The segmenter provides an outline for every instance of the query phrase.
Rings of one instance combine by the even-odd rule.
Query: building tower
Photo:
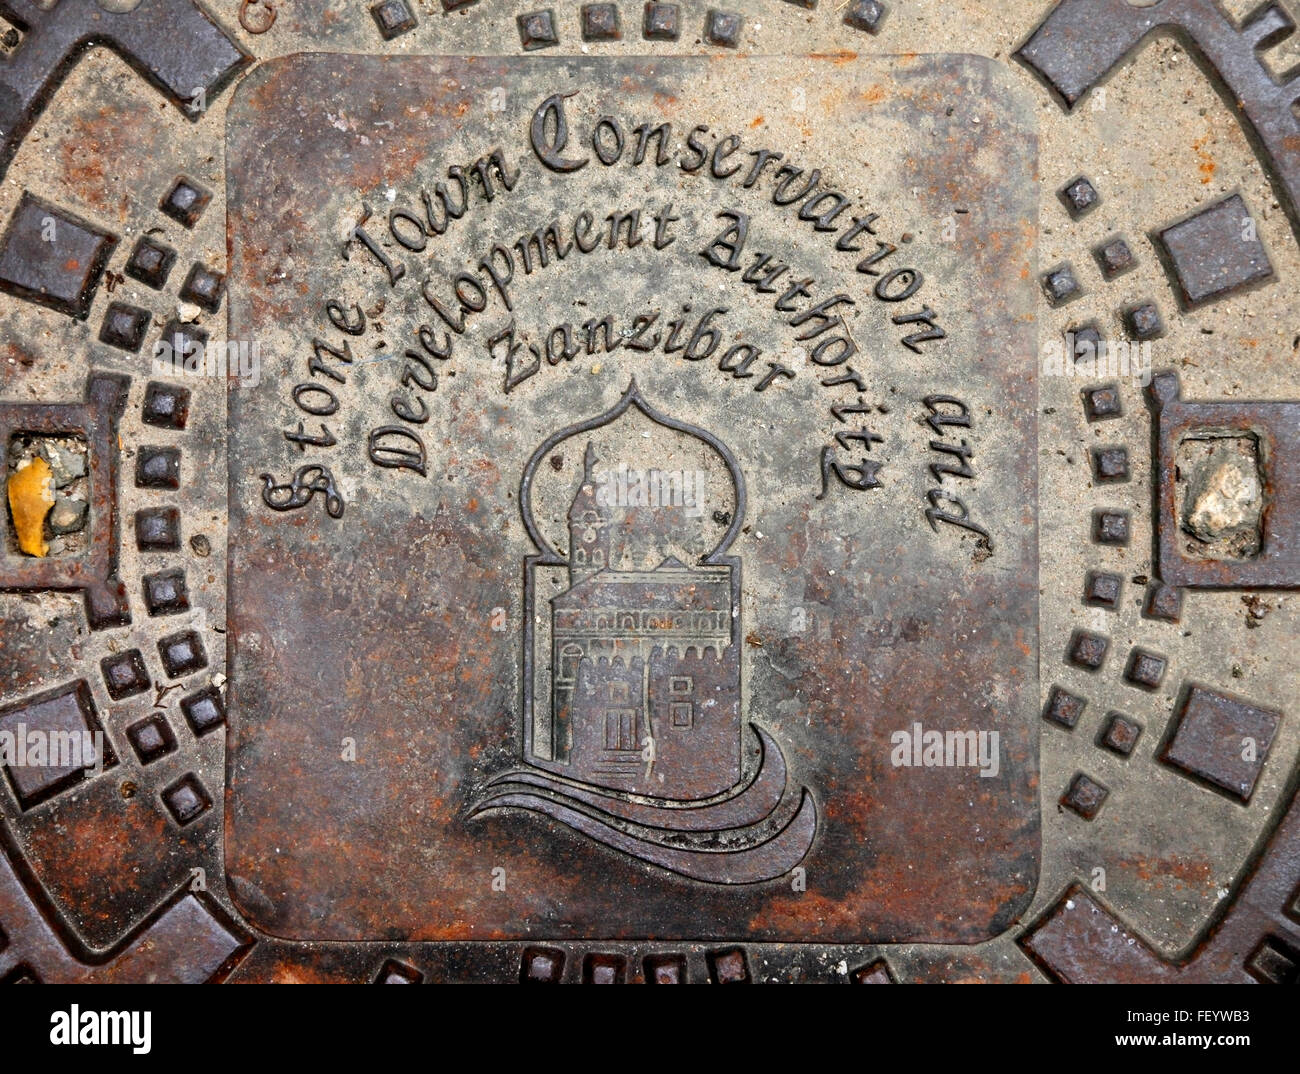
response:
[[[568,513],[569,529],[569,569],[571,586],[610,566],[610,514],[608,506],[600,503],[597,498],[594,465],[597,460],[592,442],[587,443],[584,459],[584,472],[581,484],[573,500]]]

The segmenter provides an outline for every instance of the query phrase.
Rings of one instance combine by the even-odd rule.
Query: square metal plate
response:
[[[274,936],[338,940],[560,937],[972,942],[1000,933],[1029,903],[1037,877],[1036,137],[1032,109],[991,62],[971,57],[562,59],[299,56],[265,65],[241,86],[229,117],[230,340],[261,348],[262,382],[231,391],[227,856],[231,893],[252,922]]]

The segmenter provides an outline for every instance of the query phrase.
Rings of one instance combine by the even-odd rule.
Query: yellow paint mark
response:
[[[35,457],[29,465],[9,475],[7,492],[11,513],[21,552],[36,557],[47,557],[49,549],[44,536],[44,522],[54,502],[50,467],[43,458]]]

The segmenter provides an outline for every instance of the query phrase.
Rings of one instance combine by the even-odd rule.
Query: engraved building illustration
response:
[[[627,532],[614,533],[610,508],[597,496],[594,447],[588,442],[583,472],[569,509],[568,589],[551,598],[553,691],[552,706],[554,757],[569,778],[601,786],[681,800],[707,797],[733,788],[741,776],[740,667],[732,630],[737,618],[731,564],[686,565],[671,554],[650,570],[618,570]]]
[[[721,885],[758,883],[782,875],[805,857],[817,833],[817,804],[806,788],[792,782],[779,742],[758,722],[741,716],[741,559],[725,554],[742,527],[746,503],[744,473],[725,443],[706,430],[667,416],[648,404],[633,381],[612,409],[551,434],[535,451],[524,468],[519,497],[522,521],[537,554],[525,557],[522,764],[493,774],[472,807],[471,817],[516,810],[542,815],[606,847],[683,876]],[[611,489],[614,456],[626,461],[629,436],[636,432],[634,454],[642,457],[651,438],[655,457],[720,463],[722,488],[706,529],[676,501],[647,503]],[[559,447],[585,445],[578,481],[547,478],[541,526],[534,508],[534,484],[544,459],[555,476],[564,469]],[[601,451],[612,457],[599,470]]]

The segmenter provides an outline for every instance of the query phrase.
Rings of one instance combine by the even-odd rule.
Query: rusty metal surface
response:
[[[1300,828],[1300,810],[1294,797],[1271,840],[1259,849],[1239,889],[1199,942],[1172,959],[1162,957],[1119,921],[1098,897],[1079,884],[1071,886],[1041,919],[1032,924],[1019,943],[1053,980],[1076,983],[1212,982],[1294,984],[1300,975]]]
[[[117,496],[109,538],[125,603],[97,625],[78,585],[0,586],[0,727],[104,734],[102,766],[8,768],[0,782],[0,980],[752,982],[1168,980],[1293,981],[1298,961],[1293,799],[1298,756],[1295,582],[1275,552],[1292,514],[1268,467],[1289,465],[1294,433],[1295,134],[1293,8],[1235,0],[799,4],[770,2],[581,5],[249,0],[50,5],[0,4],[0,90],[5,169],[0,201],[0,410],[83,406],[91,374],[127,378],[113,482],[93,494]],[[227,321],[247,290],[226,247],[227,195],[275,170],[273,159],[231,167],[224,137],[237,82],[272,77],[278,57],[325,52],[341,74],[354,56],[477,56],[524,65],[436,122],[448,133],[389,152],[391,128],[360,129],[351,108],[326,115],[332,138],[367,137],[336,191],[327,155],[302,165],[326,185],[309,223],[324,220],[371,160],[368,232],[408,259],[406,288],[425,265],[386,231],[390,209],[424,210],[409,180],[449,184],[446,156],[489,129],[520,139],[531,63],[580,58],[786,55],[772,90],[728,85],[700,108],[787,126],[787,154],[868,199],[889,200],[908,255],[948,229],[969,243],[967,208],[1006,193],[965,162],[914,162],[944,179],[941,193],[875,177],[876,162],[927,147],[913,132],[858,154],[811,122],[851,104],[840,93],[867,58],[807,65],[803,55],[978,52],[1031,108],[1038,138],[1039,262],[1025,276],[1036,294],[1037,369],[1038,615],[1021,617],[1039,658],[1041,860],[1031,904],[982,944],[879,944],[816,897],[828,833],[883,830],[866,809],[876,779],[826,787],[834,726],[800,727],[794,711],[753,709],[774,684],[806,711],[875,689],[859,675],[837,694],[790,668],[822,658],[858,669],[852,636],[816,632],[791,647],[790,610],[831,605],[846,567],[792,600],[763,588],[774,529],[763,519],[763,471],[794,469],[804,450],[765,419],[770,466],[754,468],[754,419],[716,363],[637,388],[654,413],[708,432],[742,465],[749,528],[724,554],[741,559],[741,784],[749,791],[682,808],[597,782],[579,787],[530,762],[522,705],[523,638],[490,629],[496,608],[519,630],[529,548],[518,499],[529,454],[556,432],[607,413],[631,384],[604,384],[629,348],[552,367],[551,409],[522,407],[527,382],[498,407],[502,425],[475,427],[500,392],[501,358],[478,357],[432,391],[407,383],[405,414],[430,406],[428,466],[455,459],[446,488],[401,469],[382,476],[476,506],[489,540],[466,542],[466,517],[402,512],[356,495],[375,418],[412,426],[390,407],[401,369],[358,350],[345,386],[309,369],[300,336],[342,339],[310,289],[257,312],[295,347],[266,350],[261,388],[231,387],[219,378],[161,374],[149,362],[159,342],[239,339]],[[405,789],[378,781],[364,751],[345,767],[341,732],[245,743],[239,695],[226,681],[226,445],[233,412],[265,394],[292,408],[292,387],[309,376],[340,392],[352,421],[302,414],[272,430],[247,425],[247,443],[332,422],[334,450],[277,443],[271,499],[306,506],[276,513],[252,470],[245,507],[286,532],[366,532],[344,559],[305,549],[302,576],[330,633],[316,640],[358,680],[400,650],[420,681],[490,669],[499,704],[465,757],[402,756]],[[266,923],[280,905],[297,907],[308,931],[341,906],[352,925],[411,908],[364,892],[434,808],[508,854],[502,906],[516,880],[580,860],[632,890],[751,894],[778,881],[719,886],[638,857],[636,848],[691,849],[722,819],[765,813],[754,843],[797,810],[805,789],[817,810],[803,894],[786,882],[789,920],[702,933],[685,927],[698,909],[674,907],[664,940],[615,939],[615,929],[552,927],[546,912],[525,939],[287,941]],[[311,881],[280,891],[228,882],[225,810],[255,807],[279,821],[261,827],[267,853],[245,871],[274,878],[280,851],[350,866],[355,899]],[[1106,343],[1147,340],[1153,368],[1178,371],[1175,408],[1201,424],[1234,414],[1249,434],[1160,444],[1167,421],[1134,374],[1089,362]],[[469,616],[447,614],[431,647],[401,614],[425,597],[410,556],[499,594]],[[898,466],[824,472],[813,457],[813,485],[788,491],[813,520],[856,475],[863,498],[887,497]],[[928,527],[884,568],[867,567],[866,616],[911,599]],[[509,218],[513,197],[497,180],[494,204],[470,177],[471,209],[436,243],[471,268],[477,214]],[[973,936],[961,871],[932,863],[932,927]],[[241,753],[256,752],[281,798],[227,802],[227,724]],[[395,623],[384,646],[349,645],[349,611],[325,603],[335,579]],[[435,709],[414,683],[391,681],[366,719]],[[555,803],[639,836],[618,850],[554,817]],[[411,347],[412,307],[369,307],[391,353]],[[322,273],[292,252],[263,266],[256,292]],[[461,802],[434,802],[411,769],[452,765]],[[406,853],[405,889],[425,891],[456,865]],[[454,87],[388,85],[366,109],[418,95],[434,115]],[[586,441],[563,450],[552,501],[571,506]],[[821,914],[846,942],[767,943]],[[1205,576],[1175,582],[1159,550],[1170,533]],[[825,548],[791,547],[785,589],[825,565]],[[594,160],[563,189],[600,179],[613,212],[625,177]],[[967,372],[943,358],[952,334],[924,367],[960,394]],[[402,819],[361,829],[358,787]],[[772,229],[806,254],[825,239],[805,221]],[[290,648],[281,673],[310,679],[322,665],[306,647]],[[592,115],[573,99],[571,140],[589,156]],[[378,267],[354,240],[339,286]],[[1274,498],[1256,504],[1235,478],[1253,467]],[[872,653],[915,644],[901,630],[868,636]],[[709,139],[733,129],[751,149],[768,129],[710,124]],[[972,271],[956,253],[925,287]],[[475,856],[466,868],[491,893],[493,864]],[[992,496],[978,441],[970,485]],[[865,439],[857,462],[875,464],[892,444]],[[544,308],[521,289],[517,329]],[[534,430],[498,460],[524,411]],[[498,789],[517,804],[467,816]],[[872,541],[872,527],[854,526],[831,547]],[[843,895],[857,880],[849,864],[828,870]],[[636,146],[624,104],[604,110]],[[459,644],[476,615],[481,632],[470,657]],[[346,227],[318,263],[340,265]],[[287,208],[273,189],[262,200],[268,221]],[[395,605],[363,582],[385,572]],[[682,302],[708,306],[713,290],[693,286]],[[470,935],[471,920],[445,917],[447,934]],[[898,362],[868,345],[871,372]],[[1047,366],[1056,339],[1075,365]],[[597,273],[573,302],[606,293]],[[678,835],[648,823],[667,807]],[[941,438],[916,424],[910,445]],[[918,678],[958,661],[944,652]]]
[[[1134,4],[1124,0],[1062,0],[1015,54],[1073,109],[1151,34],[1173,33],[1186,42],[1193,56],[1217,75],[1274,168],[1287,211],[1295,220],[1300,179],[1300,119],[1292,109],[1294,69],[1275,74],[1264,62],[1260,53],[1288,39],[1295,30],[1295,20],[1281,5],[1263,3],[1252,6],[1239,23],[1215,0],[1167,0],[1154,4]]]
[[[249,62],[249,58],[194,0],[143,0],[128,11],[112,11],[99,4],[46,4],[33,0],[8,0],[0,5],[0,14],[22,38],[5,62],[0,80],[0,170],[4,169],[67,72],[92,46],[112,49],[177,108],[196,120],[207,108],[207,98],[216,96]]]
[[[978,181],[977,167],[1033,174],[1033,141],[1019,100],[978,60],[820,61],[839,86],[791,128],[733,92],[740,85],[780,85],[762,61],[292,61],[269,67],[239,91],[231,126],[232,334],[266,340],[290,370],[311,359],[311,344],[278,330],[288,307],[315,310],[311,331],[354,356],[305,374],[285,397],[274,380],[235,394],[231,409],[231,774],[226,863],[240,908],[267,931],[307,939],[524,937],[546,927],[585,937],[976,940],[996,933],[1026,905],[1036,875],[1035,649],[1022,624],[1036,613],[1032,396],[1014,370],[980,363],[993,341],[1032,346],[1034,204],[1021,185]],[[965,208],[996,241],[944,250],[887,191],[901,187],[944,198],[946,161],[967,160],[974,190]],[[475,174],[495,150],[503,163],[468,188],[469,207],[435,246],[423,201],[452,168]],[[345,507],[277,492],[306,464],[326,467]],[[350,788],[328,840],[290,843],[304,813],[326,808],[340,779]],[[681,504],[636,496],[636,475],[707,475]],[[924,162],[885,153],[892,131],[929,128],[936,151]],[[303,449],[284,436],[302,416],[304,399],[337,445]],[[876,179],[871,199],[842,195],[846,163],[870,152]],[[461,118],[499,84],[513,87],[505,111],[469,126]],[[926,734],[960,738],[959,771],[934,764]],[[432,82],[447,88],[436,110],[384,88]],[[942,333],[962,386],[931,368],[929,335]],[[638,164],[633,128],[671,126]],[[898,733],[918,740],[905,768],[889,762]],[[545,264],[529,236],[551,226],[558,237]],[[388,265],[356,237],[341,256],[337,237],[360,225]],[[358,870],[358,847],[374,829],[388,833]],[[331,301],[359,327],[348,337],[329,320]],[[911,317],[926,309],[941,328],[916,332]],[[644,227],[616,230],[615,215],[637,212]],[[868,262],[913,231],[906,253]],[[391,190],[389,217],[361,223]],[[363,765],[338,759],[351,740]],[[961,454],[979,450],[980,480]]]

